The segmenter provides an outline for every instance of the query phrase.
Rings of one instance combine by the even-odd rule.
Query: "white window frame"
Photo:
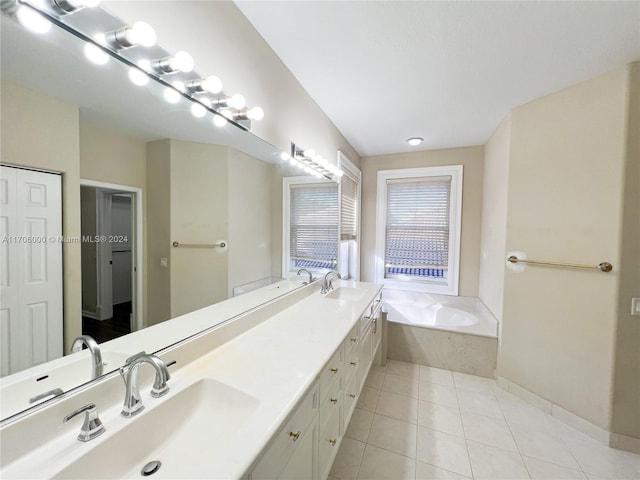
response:
[[[291,269],[290,240],[290,191],[291,185],[329,183],[336,183],[325,178],[320,179],[310,176],[299,176],[283,177],[283,213],[282,220],[282,276],[285,278],[296,276],[299,269]],[[331,270],[324,268],[303,267],[315,274],[323,274]],[[339,235],[336,240],[338,244]],[[338,229],[339,227],[339,217],[338,219]]]
[[[452,295],[458,296],[462,210],[463,168],[461,164],[451,166],[427,167],[418,168],[387,170],[379,170],[377,176],[377,194],[375,268],[375,276],[376,282],[393,289],[430,293]],[[446,283],[388,279],[384,277],[387,205],[387,180],[406,179],[434,176],[432,177],[451,176],[449,223],[450,227],[448,269],[448,278]]]
[[[360,281],[360,252],[362,239],[361,238],[361,219],[362,203],[361,199],[362,185],[362,175],[361,171],[340,149],[337,154],[338,167],[355,177],[357,181],[357,198],[356,225],[356,239],[355,262],[349,262],[356,267],[353,276],[353,280]],[[342,192],[340,184],[339,189],[339,219],[341,219],[342,211]],[[341,258],[338,254],[338,271],[342,270],[344,266],[341,263]],[[340,228],[341,223],[339,220],[338,231],[338,237],[340,243],[341,234]]]

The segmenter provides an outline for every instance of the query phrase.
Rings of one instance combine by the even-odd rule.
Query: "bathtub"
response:
[[[383,289],[383,309],[387,318],[387,358],[493,378],[495,372],[498,345],[497,330],[497,321],[484,305],[477,298],[459,297]]]

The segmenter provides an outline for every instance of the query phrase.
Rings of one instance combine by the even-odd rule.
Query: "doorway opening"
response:
[[[92,336],[99,344],[142,328],[141,261],[142,256],[141,241],[141,190],[131,187],[82,180],[81,185],[82,285],[82,334]]]

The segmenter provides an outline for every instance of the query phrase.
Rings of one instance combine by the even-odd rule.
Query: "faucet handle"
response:
[[[73,411],[63,418],[63,423],[65,423],[81,413],[85,413],[84,422],[78,435],[77,438],[80,441],[86,442],[95,438],[105,432],[105,428],[98,416],[96,405],[92,403],[79,408],[79,409]]]

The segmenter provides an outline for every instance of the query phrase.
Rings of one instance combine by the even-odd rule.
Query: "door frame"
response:
[[[132,331],[143,329],[143,247],[144,243],[143,220],[143,188],[85,179],[80,179],[80,185],[100,189],[118,191],[118,193],[132,193],[132,211],[134,231],[134,241],[132,245],[132,262],[133,266],[132,281],[132,309],[134,317],[131,327]],[[96,260],[97,276],[97,305],[102,306],[105,289],[111,290],[110,273],[108,275],[104,266],[110,256],[110,249],[105,248],[108,244],[99,242],[96,244],[97,250]],[[105,213],[98,202],[103,202],[106,195],[98,190],[96,218],[99,232],[103,229],[105,222],[110,223],[110,218],[108,221],[100,214],[101,210]]]

